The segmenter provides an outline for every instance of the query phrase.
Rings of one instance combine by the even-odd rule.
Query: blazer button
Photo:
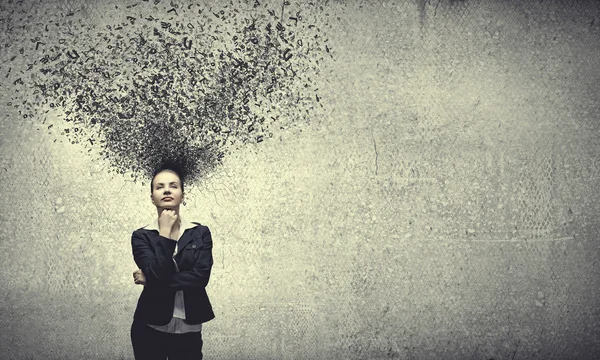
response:
[[[196,244],[194,244],[193,243],[192,248],[196,248]]]

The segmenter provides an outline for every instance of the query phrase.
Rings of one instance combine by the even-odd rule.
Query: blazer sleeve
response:
[[[156,243],[154,251],[145,238],[141,236],[137,231],[134,231],[131,238],[134,261],[144,274],[146,278],[146,285],[151,286],[163,285],[168,281],[170,276],[174,271],[174,262],[172,258],[175,248],[176,242],[168,238],[158,235],[159,239]]]
[[[202,243],[195,265],[191,270],[175,272],[171,273],[167,285],[170,288],[176,290],[180,290],[206,287],[209,281],[213,261],[212,250],[213,244],[210,230],[208,228],[202,238]]]

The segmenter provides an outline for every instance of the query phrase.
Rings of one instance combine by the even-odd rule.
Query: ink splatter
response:
[[[139,177],[148,179],[157,165],[166,161],[176,162],[184,168],[189,181],[195,182],[214,169],[228,153],[247,143],[258,143],[272,136],[274,125],[282,129],[309,122],[315,108],[322,105],[315,80],[319,75],[319,63],[333,56],[322,26],[324,17],[323,8],[313,3],[294,5],[285,0],[278,9],[252,0],[232,2],[217,8],[195,4],[179,5],[172,2],[152,11],[142,11],[143,6],[159,5],[160,0],[146,1],[117,10],[122,19],[115,25],[93,25],[83,19],[72,20],[74,12],[62,13],[60,18],[45,25],[45,30],[28,45],[35,50],[27,70],[12,83],[33,91],[19,96],[28,100],[32,115],[40,117],[50,110],[62,117],[61,132],[71,143],[97,150],[111,172],[130,174],[135,182]]]

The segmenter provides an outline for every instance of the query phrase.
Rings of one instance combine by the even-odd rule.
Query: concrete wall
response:
[[[323,2],[321,25],[332,55],[320,62],[318,85],[323,106],[308,123],[290,131],[275,129],[273,137],[259,144],[250,144],[225,157],[223,164],[189,190],[183,217],[209,225],[213,235],[215,264],[208,292],[218,317],[203,327],[205,359],[595,359],[600,350],[600,323],[598,247],[600,204],[600,100],[600,4],[594,1],[405,1]],[[0,89],[0,181],[4,206],[0,215],[1,354],[10,359],[133,359],[128,331],[141,288],[132,283],[131,231],[152,221],[156,212],[148,198],[148,186],[106,173],[106,164],[90,159],[80,145],[61,140],[24,119],[16,103],[29,95],[14,82],[25,73],[38,31],[35,22],[103,22],[124,15],[123,3],[5,1],[2,10]],[[169,4],[138,1],[137,13],[159,16]],[[280,3],[260,4],[281,11]],[[83,42],[93,34],[74,34]],[[49,122],[61,123],[48,112]]]

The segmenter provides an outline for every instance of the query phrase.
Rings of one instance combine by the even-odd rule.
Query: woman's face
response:
[[[183,194],[181,188],[180,178],[175,173],[168,171],[164,171],[157,174],[154,179],[152,194],[151,196],[153,204],[158,208],[177,209],[183,200]]]

